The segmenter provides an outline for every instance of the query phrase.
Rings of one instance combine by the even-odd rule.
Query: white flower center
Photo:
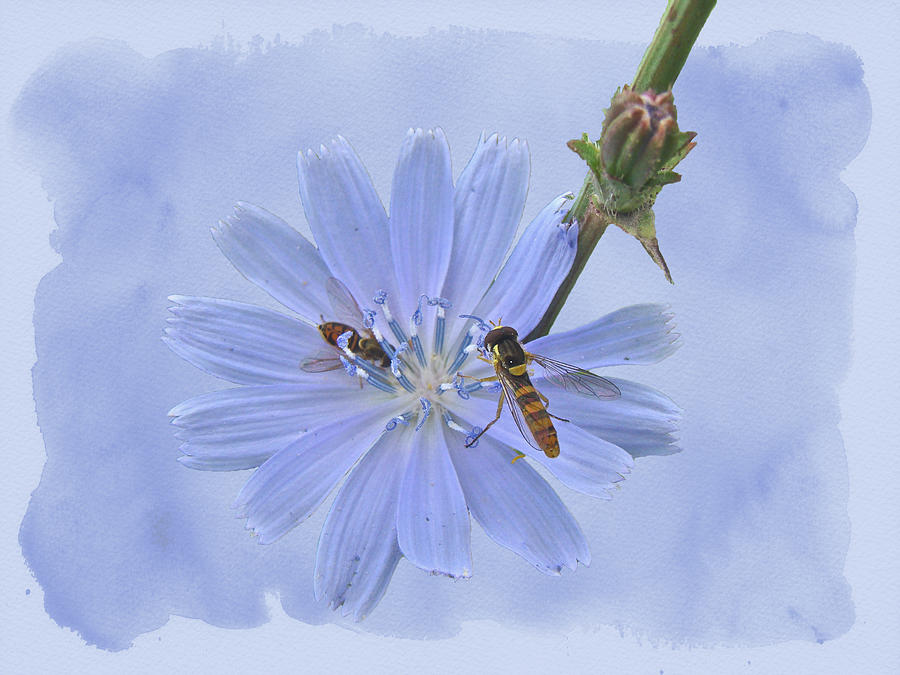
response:
[[[442,419],[449,427],[473,437],[480,429],[467,429],[456,421],[445,404],[450,396],[468,399],[471,393],[486,386],[483,382],[459,376],[460,369],[472,353],[479,351],[487,327],[481,319],[466,315],[460,315],[474,322],[452,346],[446,333],[446,313],[453,305],[445,298],[420,295],[417,308],[408,321],[405,329],[399,320],[392,315],[387,303],[387,292],[379,290],[372,299],[379,310],[363,309],[363,322],[390,361],[386,368],[380,362],[348,349],[349,332],[339,338],[338,345],[346,355],[342,359],[348,374],[359,377],[370,385],[408,401],[408,410],[387,422],[386,428],[391,431],[399,424],[414,424],[417,431],[432,416]],[[433,326],[425,320],[433,316]]]

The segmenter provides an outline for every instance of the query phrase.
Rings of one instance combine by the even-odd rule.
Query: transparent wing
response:
[[[534,437],[515,399],[514,391],[520,383],[511,375],[501,368],[497,368],[498,381],[500,382],[507,405],[519,431],[526,441],[536,450],[542,451]]]
[[[301,361],[300,366],[302,371],[312,373],[325,372],[337,369],[343,367],[338,354],[334,349],[323,349],[313,356],[305,358]]]
[[[327,320],[344,323],[361,332],[363,331],[363,314],[356,301],[347,287],[338,279],[330,276],[325,283],[325,288],[334,312],[334,317],[326,317]]]
[[[559,387],[571,392],[595,397],[602,400],[613,400],[622,396],[619,388],[612,382],[587,370],[542,356],[526,352],[526,357],[531,361],[541,366],[544,371],[544,375],[549,382]]]

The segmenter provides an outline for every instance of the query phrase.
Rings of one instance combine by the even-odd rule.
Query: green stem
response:
[[[652,41],[648,47],[638,68],[632,87],[636,92],[651,89],[657,92],[663,92],[672,88],[705,22],[715,5],[715,0],[670,0]]]
[[[716,0],[669,0],[657,30],[640,63],[632,85],[633,90],[644,91],[651,88],[658,92],[671,89],[680,72],[701,29],[715,5]],[[576,256],[572,266],[540,321],[524,340],[532,340],[547,334],[608,225],[615,222],[615,217],[598,208],[591,198],[594,194],[592,175],[589,171],[588,176],[576,197],[568,219],[577,219],[580,225]]]

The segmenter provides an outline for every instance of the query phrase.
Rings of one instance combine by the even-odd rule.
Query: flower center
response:
[[[338,337],[337,345],[343,353],[341,359],[348,374],[359,378],[370,385],[408,401],[408,410],[386,422],[386,430],[394,430],[399,424],[408,425],[414,422],[417,431],[432,417],[442,419],[449,427],[472,436],[480,430],[465,428],[454,419],[445,404],[450,396],[468,399],[471,393],[484,387],[483,382],[459,376],[459,371],[471,354],[483,348],[483,335],[489,327],[480,318],[469,315],[459,315],[473,322],[457,339],[447,335],[447,311],[453,307],[447,298],[420,295],[414,312],[405,323],[394,316],[389,308],[387,291],[378,290],[372,298],[377,309],[361,309],[364,326],[369,336],[358,335],[356,341],[351,330]],[[433,317],[433,326],[425,322],[428,317]],[[378,349],[368,342],[372,340],[377,341]]]

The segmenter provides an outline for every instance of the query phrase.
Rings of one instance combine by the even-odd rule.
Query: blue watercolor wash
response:
[[[20,543],[53,619],[103,649],[120,650],[177,614],[236,629],[266,622],[265,593],[277,593],[287,614],[309,623],[345,622],[313,599],[314,553],[325,508],[273,546],[258,546],[228,508],[249,472],[203,473],[182,468],[165,411],[191,395],[226,386],[174,357],[159,340],[170,293],[225,297],[271,305],[271,301],[230,267],[207,232],[237,199],[259,204],[305,229],[296,191],[295,152],[341,133],[357,147],[382,196],[388,195],[397,144],[408,126],[441,124],[450,139],[458,173],[483,128],[528,138],[534,166],[525,223],[553,194],[580,186],[584,167],[563,145],[584,130],[599,131],[600,111],[640,57],[640,47],[457,29],[401,40],[351,27],[241,54],[222,48],[182,49],[148,60],[121,43],[94,41],[63,49],[31,78],[13,113],[22,148],[40,172],[56,214],[52,242],[63,262],[43,279],[36,294],[34,394],[48,459],[21,526]],[[721,47],[695,52],[679,82],[677,100],[683,128],[700,130],[699,145],[683,165],[686,179],[663,192],[657,212],[662,247],[678,285],[669,288],[635,242],[616,232],[608,233],[560,319],[564,329],[632,302],[670,301],[686,346],[662,365],[620,373],[666,391],[685,409],[681,455],[643,459],[611,503],[563,492],[591,545],[593,565],[555,579],[540,574],[473,528],[474,578],[463,583],[429,576],[402,561],[382,603],[358,629],[384,635],[438,637],[455,634],[464,620],[488,619],[546,633],[611,624],[652,640],[699,645],[831,640],[847,631],[855,616],[843,568],[849,540],[847,472],[836,389],[849,365],[856,201],[838,175],[866,141],[871,110],[855,54],[808,36],[773,34],[748,47]],[[583,63],[604,63],[583,94],[571,95]]]

